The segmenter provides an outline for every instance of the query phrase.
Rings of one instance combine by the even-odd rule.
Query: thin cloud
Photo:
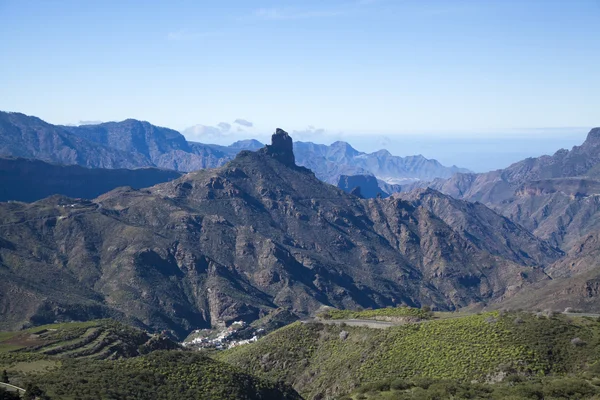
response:
[[[217,126],[220,130],[222,133],[226,133],[230,131],[231,127],[230,123],[222,122],[217,125]]]
[[[234,123],[240,125],[247,127],[253,127],[253,123],[249,121],[244,119],[239,118],[235,120]]]

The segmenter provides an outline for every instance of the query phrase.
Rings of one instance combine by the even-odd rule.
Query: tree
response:
[[[8,375],[6,369],[4,369],[2,373],[1,380],[2,383],[9,383],[9,380]]]
[[[29,382],[25,385],[25,399],[32,400],[39,399],[48,400],[49,398],[38,386]]]
[[[6,391],[5,389],[1,388],[0,389],[0,400],[19,400],[21,399],[19,395],[17,393]]]

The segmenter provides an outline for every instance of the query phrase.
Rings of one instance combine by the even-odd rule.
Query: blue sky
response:
[[[278,126],[296,133],[298,137],[324,142],[341,138],[370,147],[386,142],[403,154],[402,138],[439,138],[440,143],[449,138],[497,138],[509,133],[532,143],[530,153],[538,152],[534,138],[556,137],[576,144],[590,127],[600,125],[600,0],[368,0],[190,1],[0,0],[0,109],[35,115],[53,123],[75,123],[81,120],[103,121],[136,118],[181,130],[200,124],[189,136],[225,142],[241,137],[261,137]],[[252,127],[232,123],[238,118],[252,122]],[[216,128],[222,122],[232,125],[227,129]]]

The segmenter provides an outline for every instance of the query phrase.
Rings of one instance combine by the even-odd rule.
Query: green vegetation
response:
[[[366,399],[373,400],[443,399],[453,398],[458,399],[581,399],[597,398],[600,394],[600,380],[596,379],[592,381],[578,377],[537,377],[526,379],[518,375],[509,375],[502,383],[488,384],[443,380],[420,379],[408,380],[399,379],[378,381],[374,383],[363,385],[350,395],[340,398],[340,400],[362,400]]]
[[[331,319],[335,320],[340,319],[388,319],[392,320],[398,318],[402,318],[409,317],[421,319],[429,319],[432,317],[432,313],[426,308],[421,309],[408,307],[398,307],[394,308],[390,307],[381,309],[354,311],[356,310],[346,310],[330,309],[319,314],[319,317],[326,319]]]
[[[0,378],[25,389],[27,398],[50,399],[130,399],[299,399],[298,394],[289,386],[254,377],[233,367],[211,359],[204,355],[181,350],[177,344],[162,336],[152,335],[110,320],[99,320],[82,323],[51,324],[16,332],[0,332]],[[0,393],[0,399],[12,399],[11,394]]]
[[[426,379],[463,385],[476,381],[481,383],[500,381],[507,375],[515,375],[530,379],[541,379],[537,386],[551,385],[549,376],[557,377],[585,371],[600,359],[600,323],[591,319],[559,315],[549,318],[526,313],[493,313],[438,320],[400,326],[383,330],[312,323],[296,323],[278,330],[253,344],[232,349],[216,355],[219,360],[228,362],[260,376],[281,380],[291,384],[307,398],[330,398],[348,393],[365,384],[382,381]]]
[[[45,360],[48,366],[48,360],[64,358],[116,359],[126,357],[131,357],[147,353],[155,349],[177,348],[176,344],[163,337],[157,336],[151,336],[144,332],[110,320],[98,320],[86,322],[54,324],[46,325],[17,332],[4,332],[0,337],[0,366],[7,366],[9,372],[24,363]]]
[[[264,399],[300,399],[293,389],[284,385],[253,377],[233,367],[211,359],[201,354],[181,351],[158,351],[145,356],[114,361],[66,360],[60,368],[33,378],[33,383],[41,387],[50,398],[55,399],[134,399],[138,400],[151,399]]]
[[[21,400],[21,397],[17,394],[13,392],[10,392],[0,387],[0,400]]]

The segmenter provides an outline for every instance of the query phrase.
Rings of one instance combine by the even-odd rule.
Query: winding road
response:
[[[1,383],[0,381],[0,387],[12,392],[17,392],[20,394],[22,394],[26,392],[26,390],[22,388],[6,383]]]

